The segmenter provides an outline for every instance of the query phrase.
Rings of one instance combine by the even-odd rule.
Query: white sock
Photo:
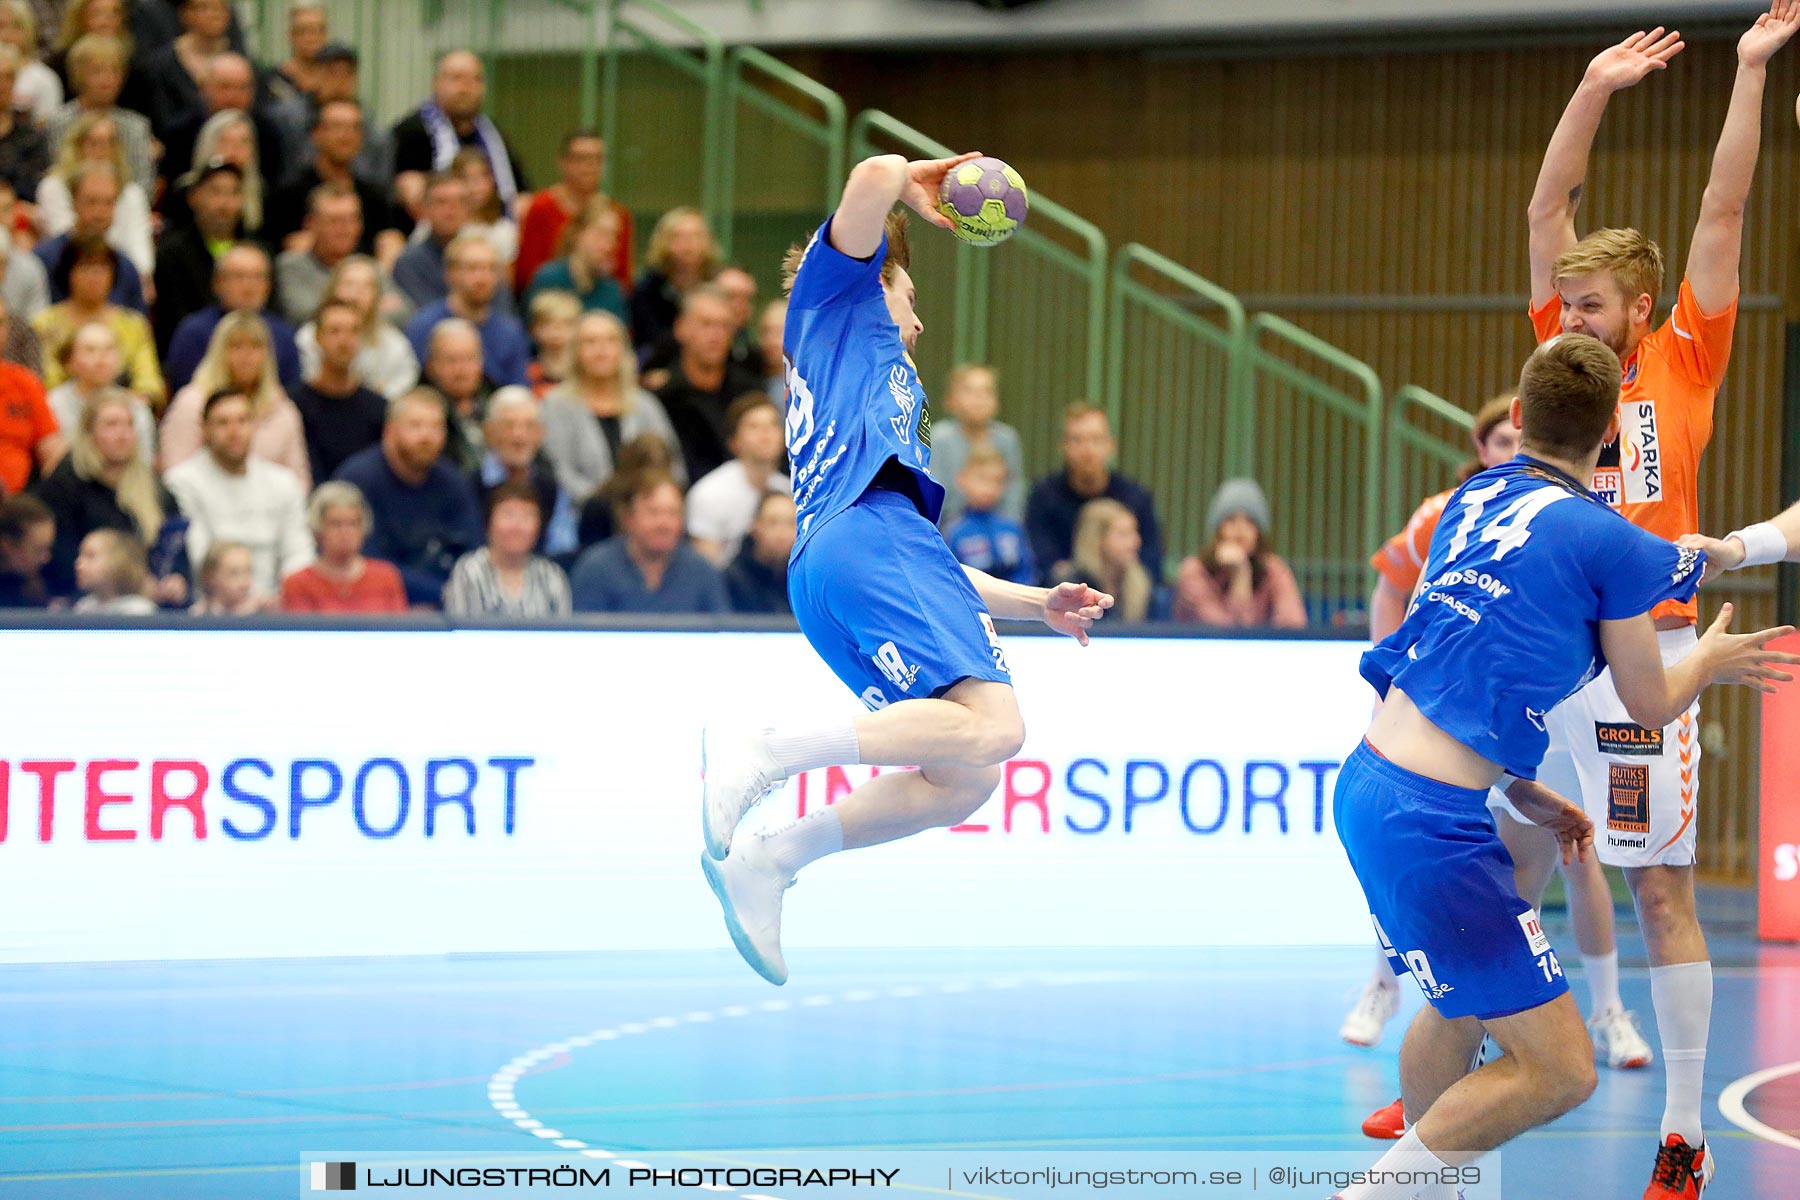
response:
[[[1660,1136],[1665,1140],[1670,1133],[1678,1133],[1690,1146],[1699,1147],[1703,1139],[1702,1116],[1703,1072],[1713,995],[1713,976],[1710,962],[1695,962],[1650,968],[1651,990],[1659,1028],[1666,1079],[1666,1098]]]
[[[1375,1165],[1375,1170],[1387,1173],[1445,1172],[1451,1166],[1439,1158],[1422,1143],[1415,1128],[1409,1128],[1403,1136]],[[1451,1185],[1436,1185],[1421,1189],[1416,1181],[1403,1185],[1393,1182],[1355,1184],[1341,1191],[1342,1200],[1430,1200],[1454,1200],[1455,1188]]]
[[[841,851],[843,847],[843,833],[840,819],[834,807],[825,807],[765,836],[764,844],[778,867],[791,877],[808,864],[824,856]]]
[[[1590,996],[1592,1014],[1597,1015],[1615,1008],[1623,1008],[1619,988],[1618,955],[1616,949],[1608,954],[1591,956],[1585,954],[1581,956]]]
[[[802,730],[766,730],[760,739],[763,747],[780,773],[789,778],[805,771],[822,767],[852,765],[860,762],[859,744],[853,717],[839,723]]]
[[[1399,984],[1390,960],[1384,948],[1378,943],[1376,947],[1376,964],[1370,979],[1371,984],[1384,988],[1398,990]]]

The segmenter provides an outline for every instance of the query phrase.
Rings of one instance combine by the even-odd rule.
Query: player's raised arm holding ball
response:
[[[788,571],[793,612],[812,648],[871,711],[821,726],[756,720],[757,732],[703,734],[703,867],[735,944],[752,968],[776,985],[788,978],[779,942],[782,896],[799,869],[826,854],[878,844],[965,820],[988,798],[1024,738],[1024,726],[992,617],[1040,620],[1082,642],[1113,598],[1078,583],[1047,589],[1005,583],[959,565],[936,528],[945,490],[931,477],[929,404],[910,354],[923,328],[916,313],[905,217],[892,211],[900,201],[943,228],[969,232],[940,207],[948,175],[977,156],[910,162],[898,156],[871,157],[853,169],[837,209],[804,247],[794,246],[783,265],[789,303],[784,345],[789,401],[785,424],[799,525]],[[738,829],[744,814],[794,773],[847,763],[916,766],[921,770],[881,775],[836,803],[770,833]],[[978,182],[1014,199],[1015,172],[992,184],[985,170]]]

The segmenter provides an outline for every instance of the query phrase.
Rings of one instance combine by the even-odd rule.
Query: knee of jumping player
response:
[[[952,827],[962,824],[982,806],[998,786],[1002,773],[1000,765],[966,768],[928,767],[922,772],[939,793],[933,822],[940,827]]]
[[[1003,684],[970,679],[957,686],[945,697],[963,705],[970,715],[965,729],[962,762],[969,767],[996,767],[1016,756],[1022,747],[1025,733],[1022,715],[1011,687]]]

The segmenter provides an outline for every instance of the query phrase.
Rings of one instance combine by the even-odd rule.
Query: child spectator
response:
[[[763,493],[772,490],[792,492],[791,479],[778,471],[783,452],[783,417],[763,393],[752,392],[733,402],[726,415],[726,439],[733,458],[693,483],[687,498],[688,532],[695,549],[721,570],[736,558],[744,537],[749,533]]]
[[[1034,584],[1038,572],[1023,525],[997,511],[1008,487],[1008,465],[1002,453],[991,444],[980,444],[970,450],[955,482],[965,504],[962,516],[947,528],[946,540],[959,562],[1010,582]]]
[[[525,293],[526,300],[548,288],[565,291],[575,295],[584,311],[604,310],[624,319],[628,316],[623,289],[612,273],[619,233],[619,221],[611,200],[604,195],[595,195],[574,217],[565,228],[557,247],[558,258],[542,265],[534,274]]]
[[[506,482],[489,491],[486,501],[486,545],[458,559],[444,593],[444,609],[451,616],[502,616],[520,618],[567,617],[571,611],[570,585],[562,569],[546,558],[533,554],[545,519],[537,491],[528,483]]]
[[[275,597],[260,593],[256,586],[254,560],[250,548],[240,543],[225,541],[210,545],[201,566],[199,578],[201,598],[190,610],[194,616],[241,616],[252,615],[275,607]]]
[[[790,614],[791,610],[787,579],[787,565],[796,536],[796,509],[792,494],[782,491],[768,491],[760,499],[748,537],[736,558],[727,569],[724,576],[733,611],[746,614]]]
[[[82,540],[75,562],[75,582],[82,595],[74,606],[74,612],[134,616],[153,615],[158,611],[156,605],[145,593],[147,582],[147,557],[144,545],[135,535],[112,529],[97,529]]]
[[[540,400],[567,380],[572,366],[574,334],[577,322],[582,312],[581,303],[572,293],[558,290],[542,290],[532,296],[528,310],[528,332],[537,353],[527,370],[529,387]]]
[[[1291,568],[1270,548],[1267,533],[1270,523],[1270,509],[1265,495],[1255,480],[1234,478],[1220,486],[1209,507],[1207,522],[1212,543],[1200,553],[1184,560],[1180,567],[1173,619],[1180,622],[1237,627],[1305,628],[1308,619],[1299,587]]]
[[[1008,476],[1005,490],[994,510],[1005,520],[1018,524],[1025,518],[1026,484],[1020,436],[1014,428],[996,420],[999,406],[996,371],[988,366],[965,363],[952,369],[946,382],[945,407],[950,419],[932,423],[932,467],[937,477],[949,483],[939,526],[948,529],[956,523],[968,501],[959,484],[963,465],[975,447],[990,446],[1002,456]]]
[[[1122,503],[1105,497],[1087,502],[1081,509],[1076,525],[1072,558],[1057,564],[1050,577],[1055,581],[1082,581],[1115,597],[1115,606],[1107,613],[1107,621],[1134,624],[1153,618],[1158,599],[1155,584],[1140,559],[1142,540],[1138,521],[1134,513]]]
[[[407,600],[401,575],[392,563],[364,557],[362,551],[372,524],[372,514],[360,490],[351,483],[335,480],[319,485],[308,504],[307,519],[317,547],[318,559],[283,579],[280,606],[287,612],[326,613],[394,613],[406,611]]]

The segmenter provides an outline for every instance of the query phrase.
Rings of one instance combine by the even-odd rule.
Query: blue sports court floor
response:
[[[1365,951],[794,954],[789,987],[767,988],[725,950],[709,954],[7,968],[0,971],[0,1193],[44,1197],[291,1198],[302,1151],[321,1149],[504,1151],[570,1145],[624,1154],[659,1149],[789,1147],[1300,1150],[1380,1148],[1356,1133],[1361,1117],[1394,1096],[1399,1023],[1378,1051],[1357,1051],[1336,1040],[1338,1022],[1371,957]],[[1713,921],[1718,992],[1708,1073],[1710,1135],[1722,1167],[1711,1200],[1800,1197],[1800,1151],[1742,1131],[1717,1113],[1718,1093],[1748,1073],[1800,1061],[1800,947],[1757,947],[1744,924]],[[1661,1069],[1609,1074],[1586,1107],[1506,1151],[1507,1197],[1591,1196],[1636,1199],[1646,1180],[1661,1095]],[[1748,1115],[1800,1137],[1800,1074],[1757,1086],[1743,1102]],[[1655,1038],[1641,948],[1622,917],[1625,995]],[[553,1142],[520,1126],[557,1131]]]

